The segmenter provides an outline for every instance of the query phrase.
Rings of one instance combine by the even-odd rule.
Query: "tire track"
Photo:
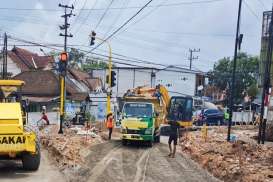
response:
[[[108,166],[111,161],[112,161],[114,156],[118,154],[122,151],[121,144],[117,146],[108,152],[108,153],[101,161],[97,163],[93,169],[91,171],[91,175],[87,181],[94,182],[92,181],[97,181],[98,177],[100,177],[104,171]]]
[[[139,182],[142,180],[140,179],[144,179],[141,181],[143,182],[145,181],[145,177],[147,166],[147,165],[149,158],[150,153],[152,149],[150,149],[145,151],[144,151],[140,158],[137,162],[136,164],[137,170],[135,175],[134,182]],[[144,167],[143,169],[142,163],[145,158],[146,158],[144,165]]]

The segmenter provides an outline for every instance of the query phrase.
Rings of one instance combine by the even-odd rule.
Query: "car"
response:
[[[199,114],[198,120],[196,121],[196,125],[200,126],[206,123],[208,125],[223,125],[225,124],[224,119],[224,113],[221,111],[217,109],[207,109],[205,110]]]

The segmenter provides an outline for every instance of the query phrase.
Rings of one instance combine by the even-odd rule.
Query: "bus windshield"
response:
[[[144,103],[125,103],[123,111],[125,115],[125,116],[130,117],[152,117],[153,113],[153,111],[152,104]]]

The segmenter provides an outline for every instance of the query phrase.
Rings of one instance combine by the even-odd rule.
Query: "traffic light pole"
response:
[[[112,69],[112,50],[110,44],[108,44],[109,48],[109,63],[108,67],[109,75],[109,92],[107,94],[107,113],[108,115],[111,111],[111,100],[112,86],[111,88],[112,82],[112,73],[111,75]]]
[[[110,113],[111,113],[111,101],[112,85],[112,73],[111,75],[112,71],[112,49],[110,43],[107,41],[98,37],[95,38],[101,41],[101,42],[105,42],[107,44],[109,51],[109,57],[108,72],[108,83],[109,87],[108,87],[109,89],[107,91],[107,103],[106,110],[107,108],[106,115]]]
[[[64,121],[65,113],[65,108],[66,92],[66,88],[65,81],[67,65],[67,60],[66,60],[63,72],[61,72],[59,76],[60,84],[60,125],[59,132],[57,133],[61,134],[63,133],[62,126]],[[68,35],[67,29],[68,29],[70,25],[68,22],[68,18],[71,17],[72,13],[72,11],[74,8],[73,4],[72,6],[71,6],[59,4],[59,8],[60,7],[64,8],[65,14],[60,17],[64,18],[64,25],[60,26],[60,30],[64,30],[64,34],[60,33],[59,35],[64,37],[64,52],[67,53],[67,37],[73,37],[72,34],[70,34]],[[67,9],[71,9],[71,13],[67,13]]]

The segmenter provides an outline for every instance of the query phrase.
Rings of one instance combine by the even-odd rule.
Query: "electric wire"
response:
[[[137,12],[126,21],[118,28],[112,33],[104,39],[101,43],[96,46],[90,51],[87,53],[90,53],[99,47],[112,37],[117,33],[124,27],[132,20],[141,12],[154,0],[149,0],[145,5],[140,8]]]
[[[97,4],[97,0],[95,0],[95,1],[92,7],[89,11],[87,15],[83,20],[76,30],[75,30],[74,34],[76,34],[80,31],[78,30],[81,30],[82,27],[86,22],[90,16],[93,8],[95,8],[96,4]]]
[[[153,13],[159,8],[160,8],[160,5],[163,5],[166,1],[164,0],[160,2],[158,6],[155,7],[141,17],[139,19],[132,23],[126,28],[117,35],[119,35],[123,33],[129,29],[131,27],[137,24],[143,20],[144,19],[151,15]]]
[[[111,1],[108,5],[103,14],[97,23],[95,27],[95,30],[97,30],[97,29],[101,23],[102,21],[105,17],[108,11],[112,4],[113,4],[114,0],[111,0]]]
[[[73,23],[76,23],[80,16],[81,16],[82,10],[82,8],[83,10],[86,5],[87,1],[88,0],[85,0],[83,5],[81,9],[80,9],[78,14],[75,19]]]
[[[249,11],[250,11],[252,15],[256,17],[259,22],[260,20],[260,19],[258,15],[256,13],[250,6],[246,1],[247,0],[243,0],[243,2],[246,6]]]
[[[111,32],[112,29],[117,22],[120,18],[122,14],[123,10],[119,10],[119,14],[117,15],[112,23],[109,27],[107,31],[104,33],[104,35],[103,39],[106,37],[109,32]],[[122,8],[123,7],[124,8],[129,4],[130,0],[124,0]]]
[[[194,1],[182,2],[172,3],[161,5],[153,5],[147,6],[147,8],[162,7],[168,7],[186,5],[203,4],[207,4],[216,2],[227,1],[225,0],[197,0],[199,1]],[[27,8],[21,8],[5,7],[1,7],[0,10],[4,10],[21,11],[62,11],[58,9],[45,8],[43,9]],[[123,8],[121,7],[113,7],[108,9],[108,10],[112,10],[129,9],[138,9],[142,7],[140,6],[132,6],[130,7]],[[94,8],[96,9],[92,9],[94,11],[102,11],[106,9],[104,8]],[[91,10],[90,8],[85,8],[87,9],[82,9],[82,11],[87,11]],[[76,9],[74,10],[78,10],[80,9]]]

